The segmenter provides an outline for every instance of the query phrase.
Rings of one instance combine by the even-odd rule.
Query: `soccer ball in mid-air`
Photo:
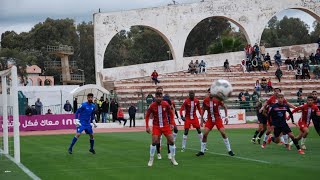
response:
[[[233,90],[232,86],[229,81],[225,80],[218,80],[214,81],[210,88],[210,94],[219,99],[220,100],[226,100],[230,97]]]

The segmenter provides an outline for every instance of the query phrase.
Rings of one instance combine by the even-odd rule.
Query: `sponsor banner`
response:
[[[228,109],[228,120],[229,120],[228,124],[245,124],[246,122],[246,113],[244,109]],[[225,116],[225,114],[224,110],[220,110],[220,114],[223,120],[224,120]]]
[[[229,120],[228,124],[245,124],[246,122],[246,113],[244,109],[228,109],[228,120]],[[220,110],[220,115],[222,119],[223,121],[225,117],[225,113],[224,110]],[[206,111],[203,116],[206,121],[207,119],[207,111]],[[201,122],[200,115],[197,111],[197,115],[200,123],[200,120]],[[179,125],[179,124],[176,120],[176,124]],[[181,121],[183,126],[184,122],[182,121]]]
[[[19,118],[19,123],[20,121],[19,127],[20,131],[37,131],[50,130],[71,129],[75,129],[74,114],[60,114],[56,115],[34,115],[30,116],[20,115]],[[8,121],[9,132],[13,132],[13,120],[12,116],[9,116],[9,123]],[[3,125],[1,122],[0,131],[1,133],[3,130]],[[2,120],[2,116],[0,116],[0,121],[3,122]]]

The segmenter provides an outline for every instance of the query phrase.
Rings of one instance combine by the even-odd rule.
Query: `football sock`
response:
[[[162,134],[160,137],[160,142],[159,143],[161,144],[159,144],[161,148],[162,144]]]
[[[253,138],[256,138],[259,132],[259,131],[256,130],[254,134]]]
[[[173,132],[173,141],[175,142],[176,141],[177,133]]]
[[[288,144],[288,135],[286,133],[284,136],[283,134],[284,144]]]
[[[261,138],[263,134],[264,134],[266,130],[263,130],[262,132],[261,130],[258,136],[260,138]]]
[[[186,148],[187,136],[188,135],[183,135],[182,146],[183,150],[184,149]]]
[[[284,144],[286,144],[283,136],[284,136],[283,134],[280,138],[280,141]]]
[[[225,139],[223,139],[223,140],[228,151],[228,152],[231,151],[230,142],[229,144],[229,139],[227,138]]]
[[[170,150],[169,144],[167,144],[168,155],[171,151]]]
[[[268,138],[268,135],[266,133],[264,137],[264,142],[266,142]]]
[[[93,149],[94,145],[94,139],[90,139],[90,149]]]
[[[299,145],[297,140],[294,138],[292,138],[292,140],[298,150],[301,149]]]
[[[203,152],[204,154],[206,147],[206,142],[201,142],[201,152]]]
[[[78,139],[79,138],[75,137],[72,139],[72,141],[70,145],[69,149],[72,149],[74,145]]]
[[[158,155],[160,152],[160,143],[157,143],[156,146],[156,150]]]
[[[170,152],[173,158],[175,156],[175,152],[176,148],[175,145],[169,145]]]
[[[303,138],[302,136],[301,141],[301,145],[305,144],[306,138]]]
[[[150,145],[150,157],[154,157],[155,152],[156,148],[156,146]]]

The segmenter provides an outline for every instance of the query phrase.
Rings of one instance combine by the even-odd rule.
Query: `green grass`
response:
[[[57,180],[70,179],[136,179],[141,180],[146,179],[150,179],[154,180],[159,179],[194,179],[198,180],[205,179],[244,179],[248,180],[265,179],[316,179],[320,169],[320,148],[319,137],[312,127],[310,135],[306,142],[307,146],[306,155],[299,155],[294,147],[289,152],[282,146],[273,144],[268,145],[266,149],[261,149],[259,145],[250,143],[254,129],[243,129],[227,130],[233,151],[236,153],[236,157],[229,157],[226,152],[225,146],[219,133],[215,130],[209,134],[207,148],[210,150],[202,157],[196,157],[195,154],[200,147],[200,144],[195,131],[189,133],[187,144],[188,149],[185,153],[180,152],[182,131],[179,132],[177,142],[177,152],[176,159],[180,166],[173,167],[166,157],[166,148],[164,147],[162,151],[163,160],[159,160],[155,159],[153,167],[147,167],[147,163],[149,158],[149,147],[151,140],[151,136],[143,132],[135,133],[107,133],[95,135],[95,149],[97,153],[95,156],[88,152],[89,146],[89,139],[87,135],[82,135],[78,141],[74,148],[74,154],[70,155],[66,152],[73,135],[35,136],[21,137],[21,155],[22,163],[42,179],[52,179]],[[0,173],[0,180],[16,178],[13,176],[4,176]],[[0,167],[3,167],[1,161]],[[297,134],[296,128],[294,133]]]

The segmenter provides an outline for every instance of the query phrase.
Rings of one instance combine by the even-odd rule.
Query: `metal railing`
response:
[[[49,46],[48,44],[47,48],[47,52],[59,52],[63,53],[72,54],[74,53],[74,49],[73,46],[64,45],[54,46]]]
[[[61,63],[60,61],[45,61],[44,64],[45,68],[49,69],[52,68],[62,68]],[[69,61],[69,66],[74,69],[77,69],[78,67],[76,61]]]
[[[70,81],[83,82],[85,81],[85,76],[84,75],[76,74],[71,74],[70,76]],[[65,81],[62,76],[61,74],[60,79],[61,83],[63,81]],[[65,80],[68,81],[69,81],[69,80]]]

